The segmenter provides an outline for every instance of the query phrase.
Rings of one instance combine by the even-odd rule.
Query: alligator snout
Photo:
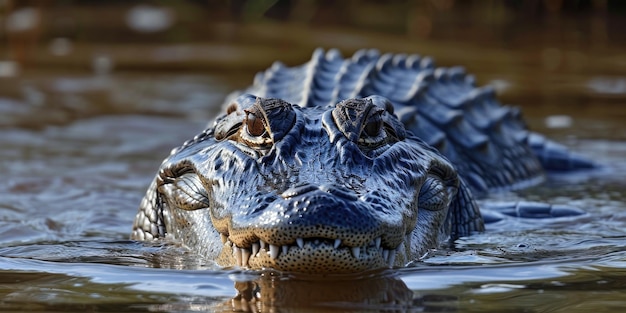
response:
[[[249,242],[261,239],[272,244],[279,245],[295,244],[297,238],[307,239],[311,238],[334,241],[338,238],[344,246],[353,247],[365,246],[374,239],[382,236],[383,245],[393,249],[402,241],[404,232],[403,224],[384,214],[371,201],[371,197],[360,197],[353,191],[337,186],[308,184],[287,189],[279,196],[269,203],[261,210],[254,210],[254,214],[238,214],[231,217],[229,232],[232,242],[244,246]]]
[[[393,266],[398,248],[405,240],[405,231],[401,223],[383,214],[366,198],[347,188],[328,184],[302,184],[288,189],[262,210],[258,210],[259,214],[233,216],[230,222],[229,233],[222,237],[225,247],[222,258],[233,257],[236,265],[256,267],[275,267],[279,262],[284,264],[278,268],[297,266],[315,268],[321,261],[347,268],[361,267],[365,268]],[[305,270],[304,267],[292,270]],[[292,261],[302,258],[297,262]]]

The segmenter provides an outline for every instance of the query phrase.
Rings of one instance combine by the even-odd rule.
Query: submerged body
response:
[[[223,266],[238,266],[318,273],[345,273],[407,264],[443,242],[484,230],[483,221],[472,194],[502,188],[517,188],[538,183],[543,179],[545,165],[566,169],[593,166],[563,149],[527,131],[518,110],[500,105],[489,88],[474,88],[473,80],[458,69],[435,69],[432,61],[414,56],[380,55],[371,51],[358,52],[352,59],[344,59],[333,50],[325,54],[318,50],[310,62],[300,67],[288,68],[278,64],[259,76],[246,93],[230,100],[224,114],[209,128],[177,149],[165,160],[142,202],[134,224],[132,238],[142,240],[170,237]]]

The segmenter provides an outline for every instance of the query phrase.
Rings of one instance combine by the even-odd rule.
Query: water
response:
[[[507,51],[458,44],[430,45],[423,42],[410,43],[374,34],[365,36],[330,31],[319,37],[323,44],[343,44],[348,50],[366,43],[377,43],[382,50],[432,52],[442,64],[464,63],[484,83],[491,83],[504,94],[504,102],[522,105],[530,127],[607,166],[599,172],[553,176],[546,184],[523,191],[494,194],[484,201],[540,201],[578,206],[588,212],[584,216],[547,220],[511,219],[487,226],[487,232],[458,240],[454,249],[434,251],[411,267],[340,277],[313,277],[285,273],[244,271],[234,268],[222,268],[174,244],[134,242],[127,240],[137,207],[160,162],[172,148],[195,135],[215,116],[226,93],[251,83],[254,72],[209,72],[123,71],[116,68],[136,61],[132,56],[112,49],[90,56],[93,69],[69,71],[65,67],[22,71],[16,67],[0,72],[0,279],[0,311],[251,311],[290,312],[364,311],[435,312],[626,312],[626,119],[624,69],[617,57],[600,57],[583,50],[533,47]],[[249,60],[249,56],[295,59],[312,51],[308,46],[286,55],[282,47],[250,49],[230,42],[225,51],[187,44],[180,58],[193,58],[206,52],[212,58],[242,62],[250,67],[261,62],[259,69],[269,66],[269,60]],[[53,55],[73,55],[85,48],[78,43],[61,42],[62,46],[51,50]],[[598,55],[619,55],[616,47]],[[170,51],[177,47],[167,46],[154,51]],[[273,33],[271,24],[259,32]],[[164,66],[156,53],[156,66]]]

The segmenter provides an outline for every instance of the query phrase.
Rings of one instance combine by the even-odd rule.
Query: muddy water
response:
[[[31,70],[0,81],[0,310],[67,311],[228,311],[236,310],[325,312],[329,310],[346,311],[581,312],[626,312],[626,119],[624,71],[614,67],[603,76],[608,60],[599,58],[595,67],[591,55],[586,56],[588,72],[546,72],[539,61],[526,66],[510,62],[499,52],[483,55],[484,49],[474,49],[460,59],[472,64],[481,83],[491,83],[501,91],[505,102],[522,105],[531,127],[607,166],[595,173],[554,176],[544,185],[519,192],[493,195],[484,201],[532,200],[575,205],[589,212],[581,217],[543,220],[512,219],[489,225],[487,232],[457,241],[455,250],[436,251],[412,267],[346,277],[307,277],[271,272],[259,273],[219,267],[176,245],[139,243],[127,240],[137,206],[163,157],[173,148],[200,131],[217,112],[226,93],[250,83],[253,72],[126,72],[94,73],[90,71],[69,72],[63,69]],[[439,46],[427,46],[426,51],[438,51]]]

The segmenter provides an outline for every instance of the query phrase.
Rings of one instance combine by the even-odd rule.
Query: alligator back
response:
[[[264,72],[257,74],[254,84],[244,92],[263,97],[279,98],[301,106],[328,106],[349,98],[361,98],[373,95],[385,96],[393,103],[395,113],[409,130],[445,155],[452,163],[474,192],[484,192],[489,190],[523,188],[540,182],[545,178],[541,164],[528,143],[529,133],[522,119],[519,109],[501,105],[496,98],[493,88],[475,86],[473,77],[459,67],[447,68],[436,68],[432,59],[415,55],[393,54],[380,55],[376,50],[361,50],[348,59],[344,59],[337,50],[324,51],[318,48],[310,61],[300,66],[287,67],[278,62]]]

